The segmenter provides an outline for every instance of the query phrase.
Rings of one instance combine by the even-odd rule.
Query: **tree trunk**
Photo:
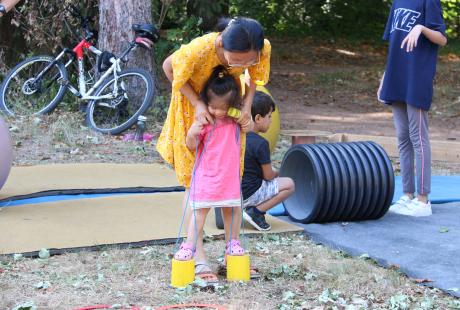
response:
[[[128,43],[134,39],[135,35],[132,29],[132,25],[136,23],[152,23],[152,0],[132,0],[124,1],[100,0],[99,5],[99,34],[98,41],[99,49],[111,52],[119,57],[123,51],[128,47]],[[150,72],[155,78],[155,72],[153,51],[142,48],[138,48],[129,55],[129,61],[126,67],[133,68],[143,68]]]

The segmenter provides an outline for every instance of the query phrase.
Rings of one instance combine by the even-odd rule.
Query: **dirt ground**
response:
[[[261,269],[263,279],[248,284],[224,282],[212,291],[204,290],[198,283],[183,290],[175,290],[168,287],[169,263],[167,256],[172,250],[172,246],[154,246],[141,249],[124,249],[108,248],[104,251],[71,253],[44,259],[26,259],[19,257],[0,257],[0,309],[27,309],[27,303],[41,309],[73,309],[87,305],[106,304],[121,308],[134,304],[148,310],[160,305],[188,302],[202,302],[224,304],[231,309],[460,309],[460,301],[439,291],[419,285],[427,279],[409,279],[394,269],[383,269],[365,258],[353,258],[312,243],[304,235],[290,234],[281,236],[267,234],[262,237],[248,238],[248,244],[255,265]],[[384,67],[385,51],[381,46],[331,42],[319,44],[310,40],[287,41],[278,39],[272,40],[273,50],[271,78],[268,88],[276,100],[281,113],[282,129],[306,129],[338,132],[393,136],[394,132],[390,109],[376,101],[376,90]],[[83,115],[66,107],[48,116],[9,121],[14,145],[14,165],[31,165],[56,163],[97,162],[138,163],[162,162],[155,150],[155,139],[150,143],[124,142],[121,137],[102,136],[85,128]],[[430,118],[432,140],[460,140],[460,55],[455,53],[442,53],[435,86],[435,96]],[[460,172],[460,164],[435,162],[434,173],[451,174]],[[222,240],[207,240],[212,263],[217,263],[223,247]],[[289,140],[283,136],[273,157],[277,167],[289,145]],[[157,137],[162,125],[148,114],[148,131]],[[167,101],[169,87],[162,78],[160,94]]]

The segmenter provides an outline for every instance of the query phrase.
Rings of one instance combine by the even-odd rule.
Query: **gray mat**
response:
[[[367,254],[381,265],[386,267],[394,265],[399,266],[400,270],[412,278],[419,279],[428,279],[432,281],[425,284],[426,285],[439,288],[452,295],[460,297],[460,203],[433,205],[433,215],[429,217],[416,218],[388,213],[381,219],[374,221],[352,222],[345,225],[341,223],[317,224],[301,224],[312,240],[338,250],[341,250],[353,256],[359,256],[363,254]],[[288,217],[282,216],[284,220],[291,221]]]

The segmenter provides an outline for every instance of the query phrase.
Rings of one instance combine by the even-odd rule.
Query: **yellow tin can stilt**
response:
[[[185,287],[193,282],[195,278],[195,259],[184,261],[180,261],[172,258],[171,273],[171,287],[178,288]]]
[[[227,255],[226,259],[227,267],[227,281],[243,281],[247,282],[250,281],[250,258],[248,254],[238,256],[234,255]]]

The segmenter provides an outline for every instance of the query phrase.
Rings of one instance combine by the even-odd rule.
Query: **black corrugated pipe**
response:
[[[290,177],[295,181],[296,192],[284,202],[285,209],[293,220],[304,223],[312,223],[340,221],[352,221],[378,219],[386,213],[391,203],[394,192],[394,175],[392,166],[388,156],[381,146],[373,142],[352,142],[348,143],[312,144],[294,145],[285,155],[281,167],[280,176]]]

